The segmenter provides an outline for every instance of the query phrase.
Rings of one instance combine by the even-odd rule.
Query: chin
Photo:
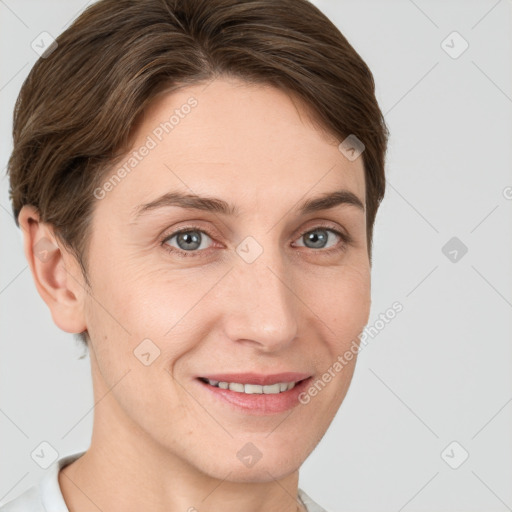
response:
[[[261,453],[261,458],[255,454],[253,460],[246,459],[243,463],[244,455],[238,456],[236,452],[231,456],[221,455],[215,457],[211,464],[205,465],[205,459],[202,460],[199,468],[206,474],[211,477],[236,483],[262,483],[282,479],[298,470],[306,457],[300,457],[296,449],[294,453],[286,453],[274,450],[271,454],[265,456],[265,453]]]
[[[271,462],[264,463],[261,459],[256,465],[251,468],[247,468],[238,466],[232,467],[231,472],[225,480],[237,483],[265,483],[282,479],[295,472],[300,469],[300,464],[285,464],[282,462],[271,463]],[[224,479],[229,470],[227,467],[228,471],[218,477]]]

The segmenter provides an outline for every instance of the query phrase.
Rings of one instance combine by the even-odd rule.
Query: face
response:
[[[356,357],[342,365],[334,365],[354,343],[368,321],[370,306],[370,269],[366,239],[365,186],[362,157],[350,162],[338,149],[339,144],[312,124],[299,102],[273,87],[249,85],[235,80],[218,79],[208,84],[191,86],[157,97],[138,126],[131,152],[105,176],[104,186],[97,190],[89,257],[91,293],[84,298],[84,319],[89,333],[94,387],[98,398],[108,392],[108,406],[95,409],[118,439],[134,439],[165,457],[177,458],[204,473],[223,480],[229,472],[231,481],[263,481],[284,476],[298,469],[323,436],[345,396],[353,373]],[[354,202],[337,201],[307,209],[303,203],[341,191],[355,195]],[[226,390],[202,380],[239,383]],[[279,383],[298,382],[294,388],[275,394]],[[198,196],[223,201],[196,201]],[[192,199],[179,200],[178,195],[194,195]],[[270,387],[239,386],[248,383]],[[321,377],[330,369],[331,379]],[[358,197],[364,208],[354,204]]]

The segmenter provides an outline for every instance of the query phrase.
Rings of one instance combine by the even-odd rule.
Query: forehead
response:
[[[192,194],[205,194],[224,198],[244,209],[278,206],[284,207],[289,200],[294,202],[327,191],[346,189],[357,195],[364,204],[365,190],[363,158],[350,161],[338,149],[339,141],[314,125],[301,102],[281,90],[268,85],[255,85],[232,79],[218,79],[211,82],[182,88],[156,97],[138,122],[134,135],[132,148],[107,176],[106,180],[120,168],[124,168],[123,176],[108,194],[108,201],[129,216],[137,204],[149,201],[158,195],[175,190]]]

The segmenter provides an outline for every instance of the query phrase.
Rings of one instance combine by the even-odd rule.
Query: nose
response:
[[[224,313],[224,325],[225,333],[232,341],[253,345],[263,352],[276,352],[284,349],[296,339],[298,331],[298,316],[301,303],[294,290],[292,268],[284,262],[281,254],[276,250],[271,252],[267,250],[250,264],[242,260],[238,261],[225,284],[225,292],[229,290],[229,306]]]

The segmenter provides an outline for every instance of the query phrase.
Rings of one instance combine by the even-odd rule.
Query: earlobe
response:
[[[84,311],[84,301],[86,293],[81,273],[76,259],[61,243],[56,237],[52,226],[41,221],[37,209],[30,205],[25,205],[21,210],[18,217],[19,224],[23,234],[24,252],[32,274],[37,290],[49,308],[54,322],[60,329],[70,333],[78,333],[86,330]]]

